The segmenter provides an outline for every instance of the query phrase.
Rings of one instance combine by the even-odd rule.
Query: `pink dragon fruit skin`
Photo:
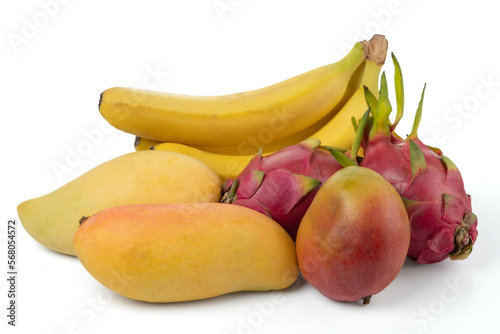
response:
[[[422,152],[428,150],[424,154],[427,165],[426,171],[414,179],[411,186],[405,191],[406,207],[415,233],[411,238],[415,241],[410,244],[409,256],[415,258],[421,263],[432,263],[441,261],[449,257],[453,259],[466,258],[472,250],[472,246],[477,237],[477,217],[472,213],[471,200],[470,196],[466,193],[461,175],[457,167],[446,156],[437,154],[426,147],[422,148]],[[441,221],[443,225],[437,234],[434,226],[436,221]],[[441,199],[435,202],[434,199]]]
[[[320,141],[316,139],[309,139],[298,144],[288,147],[264,157],[260,154],[256,155],[234,181],[227,182],[224,186],[226,193],[221,201],[247,207],[260,212],[270,217],[280,224],[290,235],[295,240],[299,224],[318,190],[327,179],[342,167],[333,157],[328,150],[320,147]]]
[[[418,139],[417,131],[422,112],[423,92],[412,131],[404,141],[393,132],[402,116],[403,90],[401,70],[393,54],[394,63],[396,67],[396,95],[398,106],[398,113],[394,124],[389,124],[389,115],[392,110],[388,98],[385,74],[382,75],[380,97],[375,104],[367,91],[367,102],[375,115],[367,122],[368,126],[361,131],[362,138],[361,145],[364,151],[360,165],[376,171],[392,184],[403,198],[409,217],[411,228],[411,239],[408,256],[420,263],[435,263],[448,259],[464,259],[468,257],[477,238],[477,218],[472,212],[470,196],[466,193],[461,175],[457,167],[438,149],[428,147]]]

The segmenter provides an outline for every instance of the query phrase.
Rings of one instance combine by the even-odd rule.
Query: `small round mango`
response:
[[[327,297],[339,301],[354,301],[362,299],[364,303],[368,303],[371,296],[385,289],[396,277],[404,264],[410,241],[410,230],[409,221],[403,201],[393,186],[377,173],[364,167],[351,166],[342,169],[336,173],[323,184],[301,222],[296,241],[298,261],[300,269],[306,281]]]

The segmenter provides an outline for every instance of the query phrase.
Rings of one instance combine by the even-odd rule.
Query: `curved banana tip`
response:
[[[381,65],[385,63],[386,55],[388,47],[388,42],[384,35],[376,34],[368,41],[362,41],[363,46],[365,51],[367,55],[367,59],[369,59],[373,61],[377,64]]]

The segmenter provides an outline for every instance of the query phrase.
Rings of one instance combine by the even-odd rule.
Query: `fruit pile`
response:
[[[376,34],[371,40],[357,43],[343,59],[262,89],[225,96],[190,96],[124,88],[111,88],[101,94],[98,111],[115,127],[136,136],[135,151],[107,161],[51,193],[20,203],[18,213],[25,230],[41,244],[57,252],[76,256],[93,277],[110,289],[129,298],[151,302],[171,302],[203,299],[237,291],[263,291],[287,288],[295,282],[299,274],[322,294],[337,301],[362,301],[366,304],[397,277],[407,257],[421,264],[468,258],[477,237],[477,219],[471,209],[471,201],[457,167],[438,149],[427,146],[419,140],[417,133],[423,107],[423,93],[416,114],[412,132],[404,140],[394,132],[404,110],[404,91],[401,68],[394,56],[397,115],[392,123],[389,118],[392,111],[385,73],[380,74],[387,52],[387,39]]]

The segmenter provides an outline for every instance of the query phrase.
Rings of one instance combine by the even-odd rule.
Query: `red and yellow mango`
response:
[[[294,243],[285,230],[269,217],[248,208],[220,203],[196,203],[192,204],[159,204],[133,205],[109,208],[83,220],[74,238],[74,245],[78,258],[90,274],[106,287],[128,298],[150,302],[177,302],[209,298],[236,291],[262,291],[286,288],[295,282],[298,275],[298,268]]]

